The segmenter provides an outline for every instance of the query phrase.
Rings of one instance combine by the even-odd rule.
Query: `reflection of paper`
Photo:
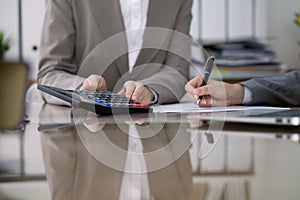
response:
[[[169,104],[165,105],[158,105],[152,106],[154,114],[155,113],[170,113],[174,112],[183,113],[190,113],[209,112],[214,112],[229,111],[233,111],[252,110],[266,110],[264,109],[273,110],[281,110],[286,108],[275,107],[271,107],[253,106],[238,106],[218,107],[199,107],[195,104],[191,102],[186,103]]]

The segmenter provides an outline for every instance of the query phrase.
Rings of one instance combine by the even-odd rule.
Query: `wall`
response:
[[[295,25],[293,21],[295,12],[300,12],[300,0],[267,0],[268,5],[266,14],[267,16],[267,30],[268,34],[271,38],[270,42],[274,50],[278,52],[279,59],[281,60],[289,66],[296,67],[300,68],[300,61],[299,57],[300,49],[300,44],[298,43],[300,40],[300,28]]]
[[[38,51],[34,50],[33,47],[38,47],[43,17],[44,14],[45,0],[22,0],[22,22],[23,32],[22,30],[23,46],[22,51],[23,59],[27,64],[29,68],[29,79],[36,79],[38,56]],[[0,30],[2,30],[11,38],[12,42],[10,50],[6,53],[4,59],[10,61],[19,61],[19,31],[18,22],[19,24],[18,15],[18,0],[1,0],[0,13]]]
[[[18,29],[18,14],[17,9],[18,3],[17,5],[17,0],[1,0],[0,13],[0,30],[4,32],[10,39],[11,37],[12,44],[10,50],[5,55],[5,59],[14,60],[18,59],[19,53],[19,49],[18,51],[19,46],[18,44],[19,40]]]
[[[255,151],[256,151],[255,156],[256,160],[255,161],[255,176],[251,182],[251,199],[270,199],[274,200],[289,199],[299,199],[299,181],[300,177],[299,168],[300,162],[300,158],[295,152],[299,151],[300,147],[298,142],[287,141],[282,139],[276,140],[263,140],[259,139],[261,140],[256,140]]]
[[[23,27],[23,54],[24,60],[30,67],[30,79],[36,79],[37,72],[38,66],[38,56],[39,56],[38,52],[40,40],[41,31],[42,27],[44,12],[45,10],[46,0],[22,0],[23,8],[23,15],[22,19]]]

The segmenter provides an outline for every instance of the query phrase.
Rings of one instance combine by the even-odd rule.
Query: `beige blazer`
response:
[[[122,15],[120,9],[119,0],[89,0],[83,1],[67,0],[61,1],[49,0],[47,6],[41,38],[40,56],[38,78],[38,82],[42,84],[69,89],[74,89],[80,85],[86,77],[92,74],[102,75],[106,80],[108,90],[117,91],[121,88],[124,82],[128,80],[140,81],[149,86],[159,94],[159,103],[164,103],[175,102],[183,96],[184,92],[184,86],[187,80],[188,76],[190,53],[190,42],[183,37],[157,30],[146,31],[144,35],[143,47],[148,47],[158,42],[162,50],[156,48],[144,48],[141,52],[134,67],[134,72],[128,75],[128,58],[127,54],[119,55],[118,53],[126,52],[127,48],[126,35],[121,33],[125,31]],[[147,23],[146,27],[157,27],[177,31],[188,36],[191,18],[191,10],[192,0],[150,0]],[[117,42],[109,42],[102,45],[104,41],[108,41],[112,36],[119,37]],[[56,103],[58,102],[46,97],[47,102]],[[172,51],[165,50],[172,49]]]
[[[91,150],[103,144],[101,140],[97,140],[97,133],[91,133],[83,127],[68,128],[41,133],[41,137],[42,147],[47,179],[51,192],[52,199],[56,200],[109,199],[119,199],[124,172],[116,170],[107,166],[103,163],[97,160],[95,152]],[[190,158],[189,159],[188,148],[180,157],[176,159],[170,164],[158,170],[147,173],[151,195],[157,200],[162,199],[190,199],[193,193],[193,189]],[[173,124],[168,124],[155,136],[143,140],[143,147],[145,152],[152,152],[164,147],[173,139],[180,125]],[[128,142],[128,138],[126,134],[115,125],[107,125],[102,129],[113,145],[118,146],[126,151]],[[170,159],[178,150],[178,146],[169,146],[157,160],[161,159],[168,154]],[[80,140],[77,133],[76,133],[79,129],[90,138],[90,142],[96,146],[88,146],[82,145],[88,141]],[[186,144],[190,142],[189,134],[185,132],[184,134],[180,134],[181,141]],[[117,160],[124,168],[126,157],[122,156],[115,157],[111,157],[112,160]],[[156,164],[146,160],[147,166]],[[111,152],[101,152],[108,154]]]

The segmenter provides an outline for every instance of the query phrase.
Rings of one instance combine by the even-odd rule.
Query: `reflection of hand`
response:
[[[83,124],[87,129],[93,133],[94,133],[104,128],[105,124],[105,122],[99,122],[97,119],[97,115],[94,113],[89,111],[86,115]]]
[[[213,80],[209,80],[207,85],[202,87],[200,87],[202,82],[202,78],[201,76],[197,76],[188,82],[185,87],[186,90],[191,97],[194,102],[196,102],[199,96],[203,96],[200,106],[225,106],[241,104],[243,100],[244,94],[244,89],[242,85],[238,84],[231,84],[219,81]]]
[[[80,89],[83,90],[88,90],[101,91],[105,91],[106,89],[106,83],[105,79],[101,76],[97,75],[90,75],[89,77],[84,80],[83,84]]]
[[[148,125],[149,124],[149,120],[151,119],[148,118],[145,118],[136,120],[129,121],[125,121],[125,123],[130,124],[134,124],[142,126],[144,125]]]
[[[187,116],[187,122],[190,124],[191,128],[196,128],[206,126],[208,123],[208,121],[206,120],[197,119],[199,115],[200,116],[212,116],[211,113],[201,112],[202,113],[192,114]]]
[[[187,121],[190,125],[191,128],[196,128],[201,127],[207,124],[205,123],[207,122],[200,121],[202,120],[192,119],[188,119]]]
[[[143,83],[139,82],[131,81],[127,81],[123,86],[123,87],[119,92],[118,94],[125,97],[142,103],[147,105],[153,100],[154,96],[153,92],[146,86]]]

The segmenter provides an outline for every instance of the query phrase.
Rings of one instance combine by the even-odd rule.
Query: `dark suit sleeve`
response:
[[[248,105],[260,105],[283,106],[300,106],[300,70],[296,70],[283,75],[267,78],[258,78],[249,80],[241,83],[250,90],[252,94],[252,98]]]

